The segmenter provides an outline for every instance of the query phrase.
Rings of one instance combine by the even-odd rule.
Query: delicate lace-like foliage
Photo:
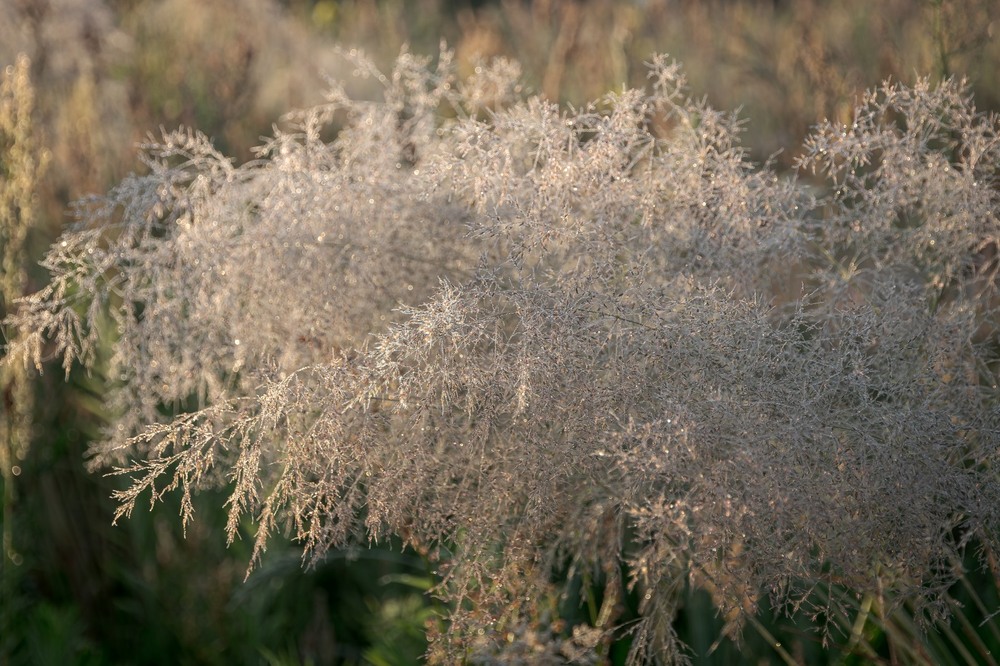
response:
[[[244,517],[256,518],[258,555],[274,532],[292,535],[315,557],[353,540],[394,534],[441,564],[439,593],[454,603],[449,634],[434,644],[431,657],[456,649],[483,661],[516,657],[546,632],[551,658],[577,658],[617,631],[617,602],[628,588],[639,592],[641,619],[634,625],[633,659],[679,656],[670,624],[684,580],[708,588],[735,628],[763,595],[807,609],[815,582],[917,604],[933,618],[958,571],[953,565],[969,539],[995,547],[1000,489],[995,472],[998,432],[994,362],[998,182],[997,120],[976,114],[959,83],[886,88],[863,101],[853,127],[820,126],[803,161],[830,178],[829,196],[746,161],[735,119],[687,98],[679,68],[660,56],[650,64],[651,89],[624,91],[569,113],[520,91],[511,63],[478,68],[473,81],[455,81],[446,51],[436,68],[406,53],[386,75],[357,55],[358,71],[384,84],[383,102],[354,101],[337,88],[326,106],[294,115],[250,164],[236,167],[195,132],[166,133],[143,148],[150,171],[81,208],[81,223],[49,252],[52,285],[24,301],[11,322],[22,330],[12,354],[38,364],[52,353],[93,366],[107,338],[120,416],[97,454],[100,462],[126,460],[133,486],[120,494],[123,515],[148,493],[182,492],[185,522],[193,512],[191,493],[213,483],[231,488],[229,538],[239,538]],[[539,605],[565,567],[601,573],[608,585],[596,626],[563,638]],[[331,122],[343,127],[331,141],[323,137]]]

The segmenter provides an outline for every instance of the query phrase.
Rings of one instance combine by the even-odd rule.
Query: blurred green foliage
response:
[[[642,63],[654,52],[668,52],[686,65],[693,91],[704,92],[717,109],[741,108],[750,121],[746,143],[757,160],[800,142],[812,122],[824,116],[844,121],[857,93],[887,78],[910,80],[915,73],[968,76],[980,108],[1000,109],[1000,5],[989,0],[905,0],[821,2],[638,0],[449,2],[445,0],[217,0],[20,0],[0,4],[0,65],[13,64],[19,52],[32,57],[38,161],[50,159],[51,168],[33,185],[36,216],[15,260],[27,266],[61,230],[71,201],[104,190],[137,166],[133,146],[157,126],[191,125],[214,137],[221,150],[245,160],[282,111],[320,100],[325,76],[346,80],[351,70],[333,46],[362,47],[379,62],[390,63],[405,42],[417,53],[435,53],[442,38],[455,48],[462,68],[501,54],[520,61],[533,88],[553,99],[580,103],[644,78]],[[171,510],[141,513],[113,528],[111,494],[118,480],[86,473],[83,453],[103,424],[105,378],[74,374],[66,385],[52,371],[35,381],[34,443],[14,475],[4,474],[4,529],[19,547],[16,561],[4,554],[0,664],[413,664],[426,647],[424,633],[439,614],[424,592],[432,577],[425,561],[392,546],[341,554],[305,572],[294,544],[273,548],[246,582],[242,581],[249,556],[246,540],[225,548],[220,498],[209,498],[186,537]],[[849,654],[819,645],[807,617],[762,619],[739,647],[728,639],[716,644],[722,625],[706,592],[689,593],[677,624],[697,663],[864,663],[897,660],[892,647],[911,641],[925,663],[993,663],[1000,646],[1000,629],[990,614],[1000,608],[996,579],[982,574],[954,593],[963,610],[942,635],[920,638],[901,609],[884,626],[863,616]],[[562,601],[587,621],[585,584],[579,598]],[[35,290],[46,278],[37,268],[26,275],[24,291]],[[626,650],[610,645],[607,659],[617,664]],[[790,165],[794,155],[781,154],[779,164]]]

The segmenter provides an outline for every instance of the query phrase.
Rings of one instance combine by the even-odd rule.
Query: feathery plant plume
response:
[[[848,613],[855,595],[875,596],[887,611],[908,603],[926,623],[944,618],[966,548],[997,548],[996,248],[1000,151],[997,119],[976,113],[960,82],[885,87],[863,100],[852,127],[819,126],[801,163],[829,179],[829,194],[819,194],[748,161],[739,141],[739,120],[688,97],[680,68],[662,55],[651,60],[649,89],[622,91],[568,112],[520,89],[517,66],[501,60],[457,81],[445,49],[436,63],[404,52],[386,74],[354,51],[357,72],[382,84],[382,101],[356,100],[335,86],[325,105],[292,115],[252,162],[237,167],[195,131],[166,132],[143,147],[149,174],[129,178],[105,197],[80,205],[80,223],[55,244],[45,261],[53,281],[7,319],[20,332],[7,353],[38,368],[50,356],[92,365],[99,336],[113,336],[118,418],[94,453],[95,466],[113,465],[133,483],[117,497],[124,517],[141,501],[180,491],[184,523],[194,518],[194,492],[217,484],[230,488],[228,539],[240,538],[245,517],[257,520],[255,562],[275,532],[300,540],[312,561],[334,548],[396,535],[437,564],[440,594],[453,610],[445,633],[433,635],[430,660],[600,659],[610,641],[630,634],[632,663],[685,660],[673,623],[685,584],[709,590],[733,634],[764,604],[817,617],[826,639],[838,639],[834,615]],[[605,582],[603,601],[588,626],[566,631],[545,601],[561,594],[567,571]],[[798,281],[791,298],[775,282],[786,271]],[[638,597],[638,618],[625,622],[622,601]],[[336,122],[343,128],[328,141],[323,130]]]
[[[9,315],[16,310],[16,301],[25,295],[27,289],[26,244],[29,231],[35,222],[37,185],[45,169],[46,157],[38,145],[33,126],[34,91],[30,78],[30,60],[22,54],[14,64],[7,67],[0,82],[0,205],[0,309]],[[10,523],[6,510],[13,500],[13,477],[26,454],[31,438],[31,419],[33,400],[31,376],[24,364],[2,363],[0,367],[0,392],[2,396],[0,426],[0,463],[4,476],[4,562],[16,556],[11,542]],[[5,338],[10,327],[4,326]]]
[[[36,222],[36,188],[45,168],[46,156],[38,145],[33,123],[34,91],[30,78],[30,60],[22,54],[14,64],[6,68],[0,81],[0,312],[9,315],[16,311],[15,302],[27,293],[26,244],[29,231]],[[2,550],[0,557],[0,591],[5,599],[10,599],[11,566],[18,566],[21,561],[13,536],[14,505],[16,501],[15,483],[32,438],[33,384],[30,368],[23,364],[0,362],[0,469],[3,481]],[[12,328],[5,325],[2,332],[5,340]],[[5,612],[2,619],[5,627],[9,618]]]

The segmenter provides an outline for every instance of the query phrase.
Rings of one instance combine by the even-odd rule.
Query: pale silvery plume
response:
[[[955,84],[882,91],[887,100],[910,99],[915,116],[901,128],[890,114],[859,110],[858,141],[878,141],[881,166],[843,180],[842,164],[867,165],[837,128],[821,128],[807,158],[832,174],[834,193],[818,201],[796,182],[750,164],[739,145],[736,119],[687,98],[680,69],[661,56],[652,60],[650,90],[626,90],[570,113],[519,91],[516,66],[500,61],[459,82],[444,51],[436,68],[405,52],[387,75],[355,53],[358,71],[384,85],[384,102],[358,102],[336,88],[327,106],[295,115],[251,164],[236,167],[196,133],[171,132],[146,146],[150,174],[133,178],[82,211],[81,224],[57,243],[46,260],[54,282],[24,302],[11,322],[22,331],[11,355],[40,365],[52,340],[65,365],[98,363],[99,337],[109,335],[120,417],[97,452],[99,462],[126,460],[133,486],[119,495],[123,515],[145,494],[179,490],[189,521],[194,490],[219,482],[231,488],[229,539],[239,538],[242,517],[257,519],[257,558],[275,530],[295,536],[313,558],[354,541],[395,535],[439,563],[440,594],[453,603],[449,633],[435,643],[429,656],[516,661],[525,635],[555,626],[538,602],[557,591],[553,571],[597,571],[606,578],[605,603],[592,631],[548,635],[551,657],[578,656],[621,632],[617,607],[627,588],[639,592],[641,619],[634,624],[633,660],[681,658],[671,624],[684,581],[708,588],[735,629],[764,594],[808,611],[814,584],[912,602],[935,618],[967,542],[996,547],[998,486],[993,469],[998,438],[991,350],[982,342],[991,321],[992,265],[980,258],[997,229],[997,120],[976,115]],[[962,125],[932,125],[957,144],[927,138],[911,155],[944,173],[953,187],[920,204],[921,217],[896,225],[886,214],[915,207],[927,177],[887,159],[954,98]],[[777,263],[792,266],[801,286],[789,302],[771,302]],[[978,224],[962,226],[948,211],[967,211],[971,201]],[[344,124],[334,140],[321,138],[330,121]],[[833,270],[855,255],[855,272]]]

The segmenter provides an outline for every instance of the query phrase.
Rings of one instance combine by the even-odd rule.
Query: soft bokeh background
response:
[[[387,67],[405,44],[415,53],[435,55],[442,40],[455,49],[461,70],[500,54],[521,61],[529,87],[550,99],[578,105],[624,85],[642,86],[646,61],[653,52],[667,52],[684,64],[693,90],[719,109],[742,109],[751,158],[789,169],[811,124],[823,118],[847,121],[856,96],[886,79],[912,82],[917,75],[968,77],[979,109],[1000,109],[1000,5],[993,0],[801,0],[469,1],[415,0],[0,0],[0,64],[13,79],[20,54],[35,95],[26,126],[0,128],[0,202],[22,191],[10,209],[30,224],[22,240],[2,234],[5,278],[0,315],[14,295],[36,290],[46,277],[34,264],[68,221],[71,201],[106,190],[138,166],[134,146],[157,127],[193,126],[213,137],[219,149],[243,161],[285,111],[320,101],[327,79],[349,79],[352,66],[337,51],[358,47]],[[272,548],[258,571],[243,581],[249,554],[245,542],[226,549],[218,498],[204,498],[200,516],[184,538],[176,514],[163,508],[111,527],[113,478],[85,471],[85,448],[102,424],[104,377],[74,372],[66,383],[56,367],[39,377],[0,376],[4,539],[0,591],[0,664],[185,664],[414,663],[425,647],[423,635],[439,615],[423,593],[434,577],[418,555],[388,546],[339,554],[317,569],[303,572],[294,543]],[[677,626],[699,656],[707,652],[719,627],[705,595],[692,595]],[[754,663],[775,659],[763,640],[750,641],[741,658]],[[732,663],[738,655],[727,642],[704,662]],[[31,146],[31,168],[22,159],[14,146]],[[993,591],[976,599],[1000,608]],[[10,94],[25,104],[25,92]]]

